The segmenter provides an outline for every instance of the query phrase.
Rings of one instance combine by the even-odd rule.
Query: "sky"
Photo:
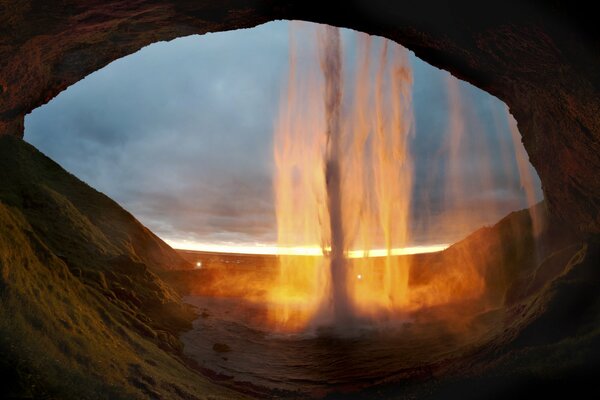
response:
[[[91,74],[27,116],[25,122],[25,139],[79,178],[115,200],[163,239],[175,244],[184,243],[263,245],[276,243],[276,225],[273,195],[273,131],[288,74],[288,21],[277,21],[250,29],[191,36],[150,45]],[[445,158],[450,106],[446,86],[449,74],[427,64],[410,53],[413,75],[413,104],[415,116],[415,134],[412,144],[416,183],[413,196],[413,222],[415,244],[450,242],[460,239],[467,231],[436,228],[437,215],[460,212],[476,215],[468,229],[474,230],[481,224],[492,224],[509,212],[527,206],[525,192],[521,186],[504,104],[494,97],[464,82],[457,82],[467,123],[461,161],[462,181],[466,183],[465,194],[456,209],[444,209],[442,187],[449,178],[438,162]],[[352,58],[355,46],[355,32],[343,29],[344,57]],[[484,162],[492,185],[477,186]],[[536,179],[536,198],[541,199],[540,181]]]

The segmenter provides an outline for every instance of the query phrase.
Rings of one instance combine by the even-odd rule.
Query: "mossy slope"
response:
[[[181,302],[178,295],[154,273],[166,268],[184,268],[188,265],[168,246],[109,198],[86,185],[22,140],[0,136],[0,355],[0,372],[3,376],[0,393],[6,398],[91,399],[197,399],[236,398],[241,396],[217,386],[190,370],[178,357],[180,346],[176,333],[189,324],[194,315]]]

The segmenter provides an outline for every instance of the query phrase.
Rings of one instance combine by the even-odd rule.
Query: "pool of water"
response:
[[[332,393],[354,392],[378,385],[414,379],[427,379],[457,366],[465,357],[491,338],[502,322],[501,311],[473,314],[465,304],[421,311],[394,321],[358,322],[349,329],[317,326],[300,333],[280,333],[269,331],[264,323],[267,311],[264,305],[237,298],[220,298],[189,296],[185,300],[196,307],[199,314],[191,330],[182,335],[185,355],[195,361],[199,367],[227,385],[271,397],[284,398],[320,398]]]

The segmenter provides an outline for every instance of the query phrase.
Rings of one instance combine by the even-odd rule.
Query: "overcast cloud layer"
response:
[[[116,200],[162,238],[175,240],[185,239],[205,243],[273,243],[276,239],[272,181],[272,145],[273,127],[288,68],[288,22],[273,22],[253,29],[193,36],[151,45],[88,76],[27,117],[25,139],[84,181]],[[492,165],[493,189],[484,189],[472,183],[461,207],[472,214],[481,214],[477,223],[492,223],[508,212],[526,206],[525,196],[520,184],[503,102],[463,82],[459,84],[467,115],[478,123],[468,126],[463,180],[475,183],[483,158]],[[414,198],[414,231],[419,232],[429,229],[435,216],[444,212],[441,189],[444,179],[452,179],[434,168],[445,156],[444,139],[447,132],[448,104],[445,81],[447,74],[411,56],[414,78],[413,90],[416,130],[413,146],[417,183]],[[421,240],[452,241],[465,233],[449,231],[433,238],[415,234]],[[346,57],[353,57],[354,32],[343,31]],[[473,145],[482,140],[488,144],[489,156]],[[511,158],[506,162],[507,150]]]

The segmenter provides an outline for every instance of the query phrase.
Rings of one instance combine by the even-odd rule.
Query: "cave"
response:
[[[24,143],[25,116],[89,74],[152,43],[197,34],[253,27],[274,20],[301,20],[348,28],[389,39],[414,52],[419,58],[503,100],[516,120],[525,150],[542,183],[544,202],[505,217],[492,228],[480,230],[444,253],[478,255],[483,253],[522,271],[505,296],[502,315],[482,314],[476,322],[501,321],[502,331],[462,359],[443,359],[416,369],[399,370],[395,378],[367,385],[315,396],[331,398],[462,398],[525,396],[529,389],[552,396],[569,392],[575,384],[593,391],[594,370],[599,364],[598,309],[600,209],[600,137],[597,117],[599,80],[597,38],[593,14],[584,7],[531,1],[496,4],[430,2],[420,5],[391,5],[384,2],[354,2],[326,10],[316,2],[232,1],[217,5],[187,1],[50,2],[1,4],[0,69],[0,162],[1,196],[0,289],[3,302],[0,329],[4,334],[0,345],[6,355],[0,367],[10,383],[3,393],[11,397],[82,398],[211,398],[276,397],[303,398],[293,391],[267,392],[250,384],[241,386],[187,358],[179,336],[198,315],[181,300],[181,293],[193,292],[186,277],[197,263],[196,274],[206,274],[205,261],[182,257],[113,201],[69,175],[55,163]],[[531,239],[534,213],[543,214],[546,221],[535,255]],[[211,349],[225,359],[230,349],[222,343]],[[335,346],[337,338],[324,335],[319,346]],[[435,341],[453,340],[451,333]]]

